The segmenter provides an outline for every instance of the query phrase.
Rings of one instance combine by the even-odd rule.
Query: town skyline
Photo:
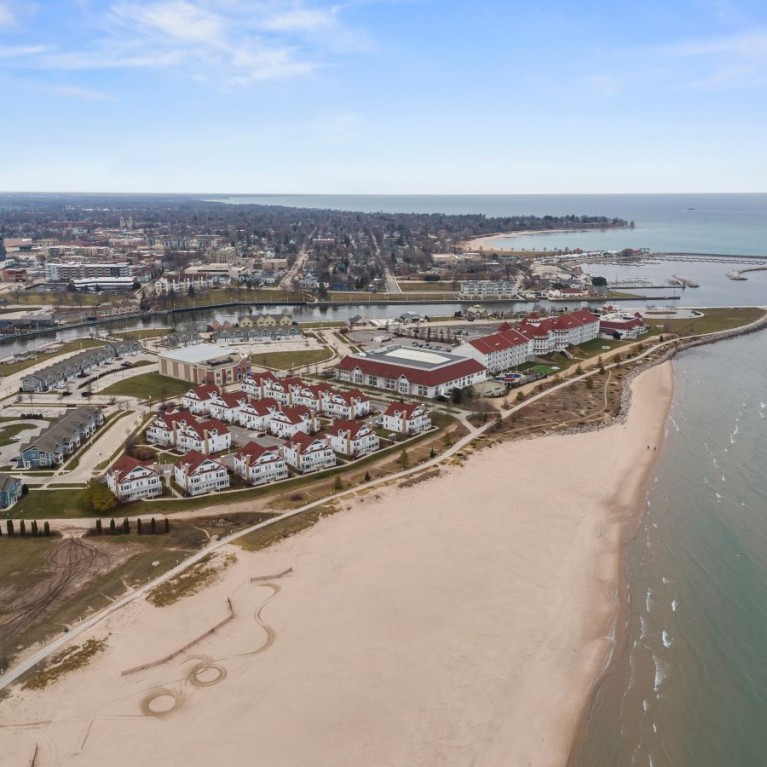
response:
[[[765,163],[761,130],[765,109],[761,94],[767,82],[767,21],[764,9],[753,2],[690,0],[671,8],[657,0],[620,10],[595,0],[573,8],[562,2],[504,4],[495,0],[474,4],[382,0],[344,3],[179,0],[94,2],[70,0],[52,6],[4,0],[0,3],[0,83],[18,118],[6,122],[0,188],[6,191],[227,194],[477,194],[715,192],[764,192]]]

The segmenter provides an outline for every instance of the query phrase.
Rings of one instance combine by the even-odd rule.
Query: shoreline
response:
[[[606,231],[612,229],[626,229],[629,227],[607,227],[603,228],[595,227],[577,227],[575,228],[562,228],[538,230],[524,230],[512,232],[501,232],[470,239],[461,244],[464,250],[482,250],[489,246],[486,244],[500,239],[515,239],[523,236],[553,234],[580,233],[594,231]],[[506,250],[508,249],[493,246],[492,250]]]
[[[267,550],[251,555],[229,546],[241,561],[216,586],[160,611],[142,602],[133,604],[89,635],[112,634],[114,647],[40,696],[14,689],[11,699],[35,720],[53,719],[42,741],[64,752],[63,720],[81,719],[85,692],[119,701],[153,685],[151,673],[121,682],[113,679],[120,669],[151,660],[183,644],[193,626],[213,624],[220,616],[224,595],[231,592],[239,615],[250,614],[241,602],[243,571],[277,572],[296,559],[296,574],[279,583],[284,592],[264,616],[280,635],[267,657],[277,668],[259,668],[258,685],[270,674],[270,700],[259,709],[272,742],[271,762],[289,765],[307,763],[299,746],[278,737],[286,724],[274,710],[290,705],[298,721],[328,750],[319,750],[315,764],[379,763],[384,757],[401,764],[465,764],[455,740],[482,732],[475,749],[478,764],[505,764],[521,752],[536,765],[565,764],[578,725],[613,649],[626,521],[632,519],[658,451],[642,452],[635,438],[648,439],[647,419],[663,427],[651,385],[669,366],[653,366],[631,381],[632,401],[626,418],[598,431],[508,443],[471,457],[467,465],[409,489],[391,488],[348,504],[336,516]],[[178,712],[161,737],[179,746],[198,739],[199,716],[216,718],[217,726],[240,728],[239,707],[230,703],[223,721],[219,707]],[[101,720],[76,764],[96,764],[135,728]],[[521,471],[540,472],[540,462],[558,456],[563,463],[572,455],[578,467],[557,471],[557,479],[538,474],[539,487],[519,487],[503,468],[510,459]],[[242,620],[197,648],[199,652],[228,657],[229,643],[242,643]],[[572,486],[589,469],[597,474],[575,492]],[[174,674],[170,665],[156,674],[155,687]],[[9,741],[23,741],[31,732],[9,729]],[[374,721],[356,722],[357,710],[375,712]],[[360,726],[368,734],[366,752],[356,742]],[[135,726],[154,731],[158,722],[144,718]],[[231,760],[242,754],[235,743],[225,748]],[[418,712],[436,710],[422,726]],[[249,688],[229,691],[242,702]],[[341,710],[357,724],[332,717]],[[202,743],[194,752],[209,760]],[[466,482],[477,483],[477,491],[469,494]],[[391,614],[409,618],[391,623]],[[318,602],[333,615],[329,622]]]

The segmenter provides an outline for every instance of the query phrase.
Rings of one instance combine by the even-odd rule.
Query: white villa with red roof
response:
[[[291,401],[294,406],[304,406],[319,414],[323,412],[323,406],[326,399],[332,392],[331,388],[325,385],[319,384],[303,385],[293,387],[291,393]]]
[[[265,399],[255,400],[251,399],[240,408],[238,417],[240,426],[257,431],[267,431],[272,418],[281,408],[278,402],[270,397]]]
[[[259,399],[271,397],[266,391],[272,384],[278,380],[274,374],[268,371],[262,372],[253,372],[245,379],[241,383],[241,389],[252,398]]]
[[[147,442],[165,447],[173,447],[177,445],[179,432],[184,430],[188,425],[197,426],[198,422],[189,411],[183,410],[171,413],[163,413],[157,416],[147,429],[146,436]]]
[[[341,391],[336,391],[332,390],[327,392],[323,406],[324,413],[333,418],[340,418],[348,420],[352,420],[369,415],[371,407],[370,403],[370,399],[359,390]]]
[[[230,424],[232,423],[239,422],[239,413],[241,409],[248,401],[247,395],[243,392],[235,392],[233,393],[219,393],[211,402],[209,408],[209,413],[212,418],[218,419]]]
[[[218,461],[197,451],[193,450],[178,460],[174,468],[174,477],[176,484],[190,496],[194,496],[206,493],[227,489],[230,484],[229,476],[225,467]]]
[[[181,403],[183,408],[188,410],[193,414],[210,414],[210,405],[221,392],[216,386],[204,384],[190,389],[182,398]]]
[[[379,450],[379,436],[363,421],[337,420],[327,432],[332,447],[335,452],[348,456],[357,457]]]
[[[120,502],[134,501],[143,498],[158,496],[162,494],[162,484],[160,474],[151,465],[137,460],[127,455],[123,455],[106,473],[107,484],[110,490]]]
[[[280,447],[266,447],[249,441],[238,453],[234,455],[233,462],[234,472],[250,484],[257,485],[288,478],[288,468]]]
[[[430,429],[432,424],[424,406],[418,403],[392,402],[382,416],[382,427],[391,432],[409,435],[414,435]]]
[[[179,452],[197,451],[206,455],[216,453],[230,448],[232,443],[232,435],[225,424],[217,419],[211,419],[204,422],[189,424],[178,430],[177,436],[176,447]]]
[[[468,341],[455,348],[453,353],[477,360],[493,374],[521,365],[532,357],[546,354],[595,339],[599,336],[600,320],[586,308],[573,313],[546,318],[540,318],[533,313],[514,327],[504,322],[495,333]]]
[[[284,448],[285,459],[289,465],[301,473],[306,473],[334,467],[337,460],[328,436],[317,435],[313,436],[298,431],[287,443]]]
[[[481,363],[474,359],[446,353],[408,347],[390,346],[378,351],[352,355],[343,358],[337,368],[338,379],[356,384],[370,386],[404,395],[412,395],[432,398],[445,395],[455,388],[463,388],[486,380],[486,369]]]
[[[273,414],[270,420],[269,427],[269,432],[278,437],[287,438],[294,436],[299,431],[309,434],[319,430],[319,423],[316,415],[308,408],[302,406],[300,407],[285,407],[284,409]]]

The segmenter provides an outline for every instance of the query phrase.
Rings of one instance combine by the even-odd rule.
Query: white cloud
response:
[[[666,47],[665,51],[672,55],[688,57],[697,56],[734,56],[749,59],[758,59],[767,57],[767,30],[762,29],[743,33],[702,40],[683,41]]]
[[[7,2],[0,2],[0,27],[11,26],[16,23],[16,18],[10,6]]]
[[[70,96],[89,101],[115,101],[114,97],[108,94],[99,91],[72,85],[47,86],[43,89],[53,93],[66,96]]]
[[[263,26],[267,29],[281,31],[306,31],[313,32],[326,30],[335,26],[337,22],[337,16],[340,9],[339,5],[324,9],[320,8],[309,9],[305,8],[293,9],[283,13],[279,13],[267,19]]]
[[[185,0],[171,0],[167,2],[161,2],[150,5],[127,2],[120,2],[112,8],[113,15],[128,27],[134,27],[140,30],[167,36],[180,41],[218,43],[225,37],[225,24],[223,18],[199,5]]]

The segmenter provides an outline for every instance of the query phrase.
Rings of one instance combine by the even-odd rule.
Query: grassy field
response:
[[[752,322],[764,316],[765,311],[757,307],[745,307],[743,308],[714,308],[702,310],[703,316],[698,318],[667,320],[650,315],[644,318],[646,322],[650,327],[651,334],[657,335],[671,332],[680,336],[699,335],[720,331],[733,329]]]
[[[129,396],[144,399],[150,398],[152,401],[179,396],[192,388],[192,384],[155,373],[147,373],[120,381],[108,387],[101,393],[106,395]]]
[[[27,495],[22,497],[12,508],[4,512],[3,516],[16,518],[33,519],[79,518],[94,515],[86,505],[82,488],[46,490],[32,488]]]
[[[10,444],[13,440],[11,438],[27,430],[31,430],[35,428],[34,424],[24,423],[26,424],[16,424],[4,427],[0,431],[0,446],[4,446]]]
[[[69,342],[65,344],[60,348],[52,352],[42,353],[37,354],[35,359],[16,362],[11,361],[7,362],[0,362],[0,375],[10,375],[24,370],[35,365],[65,354],[90,348],[103,346],[108,342],[92,339],[80,339],[80,340]]]
[[[251,359],[254,365],[283,371],[323,362],[332,358],[333,354],[329,348],[321,349],[305,349],[294,351],[262,353],[251,355]]]
[[[151,328],[147,329],[142,329],[126,331],[120,331],[111,333],[112,336],[127,339],[136,339],[141,340],[149,338],[160,337],[167,335],[171,330],[171,328]]]
[[[454,288],[450,282],[446,282],[440,281],[436,282],[412,281],[401,280],[397,282],[399,287],[405,293],[421,292],[430,293],[438,293],[445,294],[449,297],[454,297],[458,291],[458,287]]]

